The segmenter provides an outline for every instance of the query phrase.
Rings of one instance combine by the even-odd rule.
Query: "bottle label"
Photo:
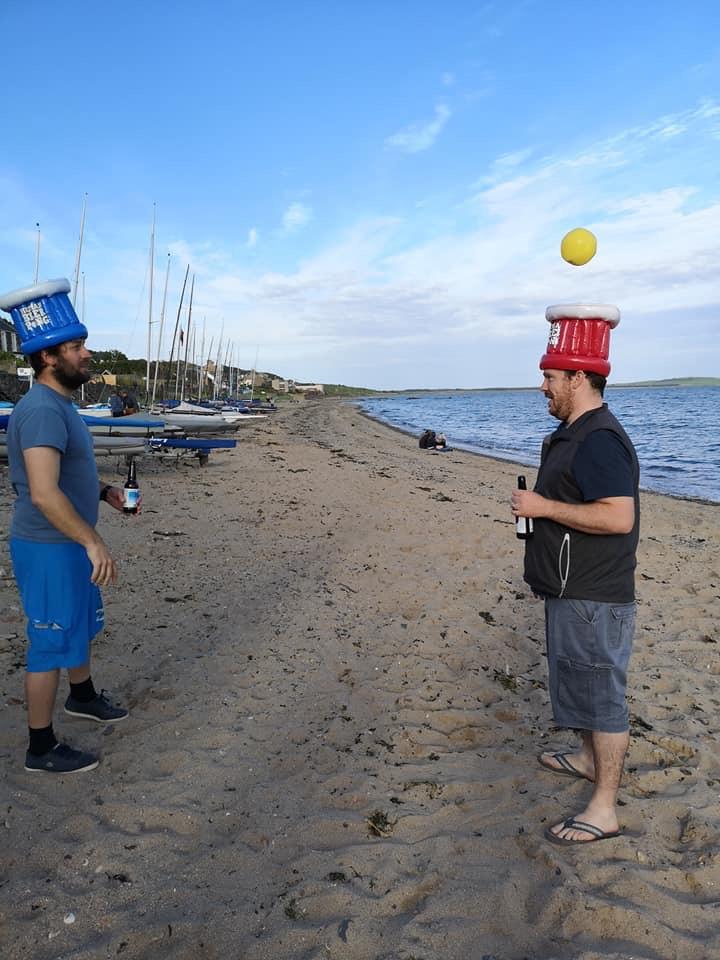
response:
[[[516,534],[519,539],[529,539],[533,534],[533,519],[520,516],[516,517]],[[524,475],[519,475],[517,479],[518,485],[518,489],[523,491],[527,489],[526,483],[526,479]]]
[[[516,520],[516,532],[519,537],[530,537],[533,533],[533,518],[518,517]]]
[[[139,489],[128,488],[124,488],[124,509],[135,509],[139,505],[140,493]]]

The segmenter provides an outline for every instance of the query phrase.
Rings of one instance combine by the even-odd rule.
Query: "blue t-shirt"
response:
[[[10,533],[12,537],[41,542],[73,542],[50,523],[42,512],[31,501],[23,451],[35,447],[51,447],[61,451],[59,487],[71,502],[79,515],[93,528],[97,524],[99,499],[99,481],[91,435],[69,399],[47,386],[37,383],[16,405],[10,417],[7,430],[7,443],[11,482],[17,496]]]
[[[575,481],[580,489],[585,502],[611,497],[634,497],[632,465],[630,455],[618,435],[612,431],[603,429],[591,432],[580,445],[573,462],[572,470]]]

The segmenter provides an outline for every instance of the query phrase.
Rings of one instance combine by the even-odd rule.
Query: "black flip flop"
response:
[[[557,845],[568,846],[580,846],[600,841],[619,837],[622,834],[620,830],[606,832],[599,828],[591,824],[578,820],[571,816],[562,823],[561,830],[568,829],[576,829],[591,834],[592,839],[588,840],[581,840],[564,838],[557,835],[550,827],[546,828],[544,832],[546,839]]]
[[[543,761],[543,753],[536,758],[541,767],[555,774],[581,779],[594,783],[591,779],[574,767],[567,758],[572,754],[566,752],[558,752],[549,756],[557,762],[559,766],[555,767]]]

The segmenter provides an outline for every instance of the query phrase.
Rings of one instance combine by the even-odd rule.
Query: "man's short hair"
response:
[[[601,397],[604,395],[604,391],[607,383],[607,378],[593,371],[582,371],[593,389],[599,393]],[[579,371],[576,370],[565,371],[566,377],[571,378]]]
[[[42,357],[42,350],[26,356],[37,378],[40,374],[47,364],[45,362]],[[57,345],[43,348],[45,352],[55,356],[59,356],[59,349],[61,345]]]
[[[596,390],[602,398],[607,382],[606,377],[594,371],[584,371],[587,378],[594,390]]]

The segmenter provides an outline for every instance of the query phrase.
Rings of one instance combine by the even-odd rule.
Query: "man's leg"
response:
[[[627,667],[631,652],[635,618],[635,603],[617,604],[572,600],[566,601],[546,600],[546,618],[551,697],[556,721],[567,727],[584,728],[583,719],[593,717],[602,726],[618,732],[606,732],[584,729],[580,752],[569,755],[570,763],[595,783],[593,794],[585,809],[571,818],[589,824],[605,833],[617,832],[616,800],[629,741],[628,717],[625,693]],[[554,836],[573,842],[589,842],[599,837],[577,827],[564,827],[564,821],[550,828]],[[558,664],[564,669],[565,686],[562,693],[562,703],[558,694]],[[592,657],[588,656],[587,650],[594,650]]]
[[[89,637],[82,650],[78,647],[76,651],[78,660],[81,655],[86,658],[82,664],[67,670],[70,690],[64,706],[65,713],[71,716],[91,720],[102,723],[113,723],[126,718],[129,714],[127,709],[113,705],[102,690],[98,693],[94,686],[91,675],[91,640],[101,628],[104,621],[102,599],[98,588],[88,582],[89,595],[86,599]],[[83,562],[87,561],[84,554]]]
[[[59,668],[72,654],[73,637],[58,628],[59,624],[72,622],[72,616],[68,614],[68,603],[75,603],[76,583],[73,555],[80,553],[88,564],[86,555],[79,545],[32,543],[11,539],[10,548],[14,570],[24,609],[28,618],[28,634],[27,669],[25,682],[29,735],[29,742],[25,760],[25,771],[69,774],[92,769],[98,765],[97,757],[58,742],[53,729],[52,721],[59,680]]]
[[[629,732],[617,733],[595,732],[583,734],[583,742],[587,736],[591,741],[595,767],[595,789],[588,805],[582,812],[573,816],[575,820],[588,823],[605,832],[616,832],[619,827],[616,812],[616,800],[622,774],[625,757],[629,743]],[[568,840],[587,842],[596,839],[593,835],[579,828],[567,828],[561,823],[554,825],[551,829],[556,836]]]
[[[83,683],[90,678],[90,663],[88,662],[78,667],[67,669],[69,684],[79,684]]]
[[[52,720],[59,679],[59,669],[47,671],[27,672],[25,684],[29,732],[29,742],[25,763],[25,770],[31,772],[49,772],[67,774],[94,769],[99,763],[94,755],[77,750],[58,742],[53,730]]]
[[[64,705],[65,713],[75,717],[93,720],[102,723],[115,723],[128,717],[129,711],[125,708],[112,704],[103,690],[98,694],[91,679],[90,664],[89,660],[84,664],[75,668],[68,668],[68,677],[70,684],[70,693]]]
[[[28,720],[28,726],[32,729],[46,728],[52,724],[53,714],[59,679],[59,669],[45,672],[26,672],[25,684]]]

